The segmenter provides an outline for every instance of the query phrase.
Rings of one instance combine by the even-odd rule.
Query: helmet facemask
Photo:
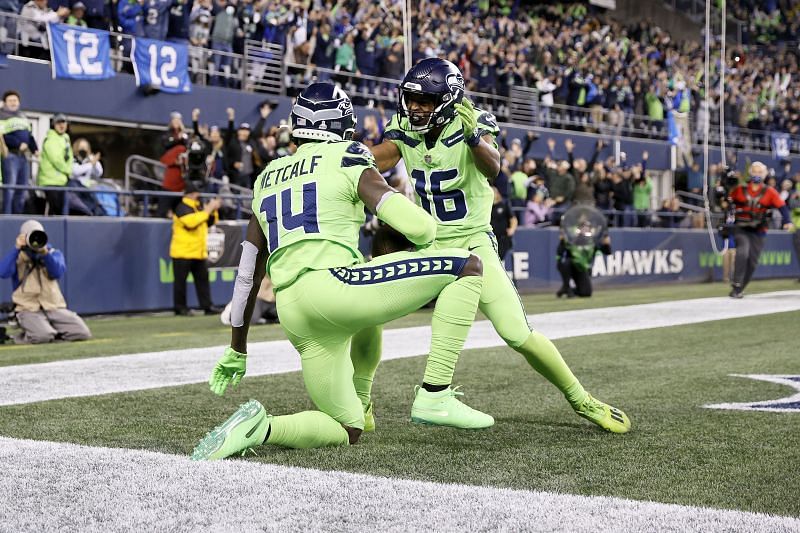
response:
[[[459,74],[449,74],[447,80],[448,90],[441,93],[434,93],[424,92],[421,85],[412,81],[404,81],[399,88],[398,114],[408,120],[408,125],[400,123],[402,129],[419,133],[426,133],[435,128],[445,126],[455,118],[454,104],[461,102],[464,95],[464,86],[463,77]],[[434,108],[431,112],[426,123],[415,125],[413,120],[415,113],[409,110],[407,99],[409,94],[433,100]]]

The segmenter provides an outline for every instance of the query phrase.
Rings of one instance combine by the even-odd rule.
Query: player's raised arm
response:
[[[470,147],[476,167],[487,179],[494,180],[499,173],[501,166],[501,156],[495,145],[493,137],[478,127],[478,118],[475,113],[475,109],[469,99],[465,97],[461,102],[453,105],[462,123],[465,143]]]
[[[417,206],[396,190],[388,185],[382,176],[375,169],[369,168],[363,171],[360,177],[358,187],[358,195],[370,211],[377,215],[379,219],[386,223],[401,233],[413,243],[419,246],[426,245],[434,240],[436,232],[436,223],[432,217],[421,208]]]
[[[385,140],[381,143],[373,146],[370,149],[375,159],[379,172],[383,173],[395,167],[401,159],[401,153],[398,147],[390,140]]]
[[[231,307],[231,322],[232,328],[231,343],[217,363],[209,380],[210,387],[215,394],[223,395],[228,385],[237,386],[246,372],[247,342],[250,322],[261,282],[265,274],[269,252],[266,239],[254,213],[249,222],[245,239],[242,245],[242,253],[235,283]]]

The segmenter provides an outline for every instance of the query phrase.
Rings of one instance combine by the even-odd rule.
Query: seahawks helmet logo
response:
[[[446,82],[449,88],[454,100],[458,101],[463,95],[465,90],[464,79],[462,75],[454,73],[449,73],[446,79]]]
[[[351,101],[348,99],[344,99],[339,103],[338,108],[342,113],[342,115],[344,115],[351,114],[353,110]]]

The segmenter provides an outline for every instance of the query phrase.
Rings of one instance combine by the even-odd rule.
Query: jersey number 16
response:
[[[455,180],[459,177],[457,169],[432,171],[427,177],[423,170],[414,169],[411,174],[414,181],[415,190],[420,199],[422,207],[429,213],[434,215],[442,222],[451,222],[465,218],[468,212],[465,195],[461,189],[453,189],[443,192],[442,187],[444,182]]]

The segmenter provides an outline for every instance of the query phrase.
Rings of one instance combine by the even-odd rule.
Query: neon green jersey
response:
[[[401,120],[407,130],[408,119],[394,115],[387,126],[384,136],[398,147],[414,188],[417,204],[430,213],[438,223],[436,240],[469,235],[484,231],[491,231],[490,219],[494,196],[486,177],[476,167],[471,150],[464,141],[461,121],[456,118],[446,125],[433,147],[428,149],[423,134],[403,130],[397,120]],[[494,137],[500,132],[491,113],[475,109],[480,135],[488,134]]]
[[[290,285],[305,271],[347,266],[364,260],[358,249],[359,230],[365,219],[364,205],[358,195],[358,185],[361,174],[367,168],[375,167],[374,157],[363,144],[351,141],[317,142],[301,144],[295,154],[272,161],[257,178],[252,206],[267,240],[270,254],[267,269],[276,290]]]

